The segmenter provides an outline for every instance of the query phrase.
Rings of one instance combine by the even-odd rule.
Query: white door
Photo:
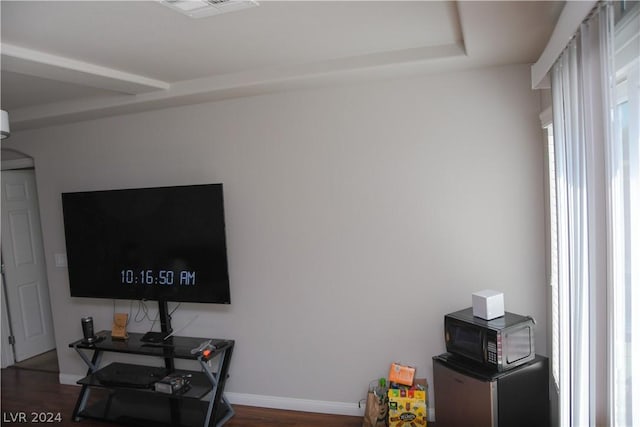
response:
[[[29,170],[2,171],[1,229],[2,259],[8,309],[14,339],[15,361],[18,362],[55,348],[51,309],[46,273],[34,171]]]

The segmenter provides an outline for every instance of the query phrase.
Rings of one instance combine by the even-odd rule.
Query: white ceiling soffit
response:
[[[393,76],[513,63],[530,63],[537,59],[553,27],[549,2],[310,1],[262,1],[259,6],[222,15],[196,19],[183,16],[155,1],[100,1],[74,2],[58,1],[28,2],[3,0],[0,4],[2,71],[2,108],[10,111],[13,131],[68,122],[263,93]],[[537,26],[521,30],[528,20],[538,20]]]
[[[2,43],[2,70],[5,71],[64,82],[71,83],[133,95],[153,91],[169,89],[169,83],[85,62],[33,50],[24,48],[6,43]]]

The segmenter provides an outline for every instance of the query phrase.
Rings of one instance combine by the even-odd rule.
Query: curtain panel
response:
[[[558,302],[553,318],[553,361],[558,367],[553,373],[559,396],[559,425],[577,427],[603,425],[626,427],[640,424],[640,46],[640,4],[636,3],[621,15],[620,8],[624,2],[604,2],[597,5],[552,67],[551,76],[553,119],[553,141],[554,167],[549,169],[554,183],[556,233],[551,236],[557,248],[557,257],[551,261],[557,272],[557,284],[552,290]]]
[[[602,365],[603,353],[597,348],[606,331],[606,306],[607,272],[605,157],[609,112],[606,101],[609,97],[608,72],[610,68],[606,64],[612,60],[609,50],[611,6],[605,5],[599,7],[580,27],[579,31],[553,66],[551,73],[554,136],[558,258],[557,262],[558,280],[558,350],[559,378],[555,379],[559,389],[560,426],[595,426],[597,402],[607,375],[599,375],[598,368]]]

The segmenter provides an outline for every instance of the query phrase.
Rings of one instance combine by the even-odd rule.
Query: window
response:
[[[615,83],[612,108],[614,120],[610,153],[610,221],[611,244],[610,252],[611,266],[610,286],[611,336],[610,351],[612,363],[611,370],[611,393],[610,400],[612,425],[617,426],[640,425],[640,138],[638,128],[640,124],[640,30],[640,15],[637,7],[632,9],[617,22],[615,30]]]
[[[559,307],[558,298],[559,294],[558,283],[558,244],[557,203],[555,189],[556,189],[555,168],[555,153],[553,135],[553,125],[549,124],[544,128],[546,132],[547,142],[548,174],[548,186],[549,208],[548,212],[549,222],[549,277],[551,313],[551,370],[553,382],[556,388],[559,389]]]

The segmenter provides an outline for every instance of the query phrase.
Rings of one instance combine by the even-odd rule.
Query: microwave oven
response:
[[[475,361],[487,368],[500,372],[505,371],[523,364],[535,358],[534,335],[535,320],[531,317],[505,312],[504,316],[490,320],[474,317],[472,307],[445,315],[444,320],[444,328],[446,348],[447,352]]]

